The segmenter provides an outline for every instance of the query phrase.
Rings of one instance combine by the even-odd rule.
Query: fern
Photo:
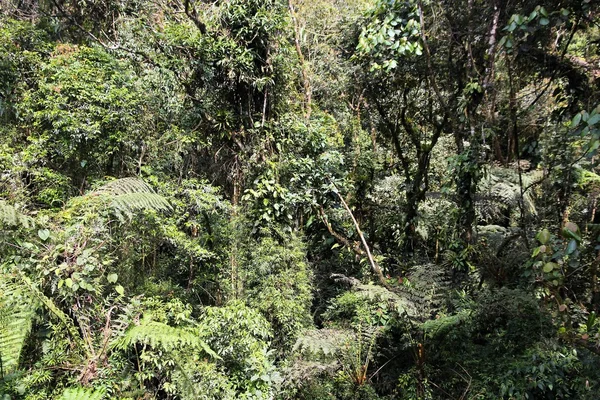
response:
[[[307,353],[315,355],[320,355],[329,356],[334,355],[340,351],[344,344],[350,342],[354,335],[352,331],[346,330],[324,329],[313,329],[306,332],[298,338],[292,350],[303,353]]]
[[[19,359],[27,337],[31,330],[34,313],[34,307],[23,294],[20,286],[3,276],[0,282],[0,377],[12,372],[18,367]]]
[[[411,316],[416,315],[417,310],[410,297],[404,296],[405,291],[400,291],[400,293],[395,293],[389,290],[384,287],[372,284],[361,284],[354,287],[359,296],[369,300],[374,300],[386,302],[391,306],[390,308],[395,310],[399,314],[403,314]]]
[[[69,316],[62,311],[54,302],[39,290],[28,277],[19,274],[20,280],[28,292],[28,295],[39,300],[46,308],[50,312],[59,319],[71,337],[71,338],[79,347],[85,351],[88,358],[93,357],[89,353],[89,349],[86,347],[80,334],[76,326]]]
[[[115,196],[113,199],[113,203],[114,207],[120,210],[132,211],[139,209],[152,209],[164,211],[170,210],[171,208],[165,198],[158,194],[154,193],[131,193]]]
[[[478,205],[481,215],[496,218],[502,214],[501,210],[507,207],[515,208],[520,204],[522,194],[523,208],[524,212],[533,216],[537,215],[533,191],[530,187],[541,179],[542,175],[541,171],[535,171],[528,173],[522,173],[519,179],[519,173],[513,169],[495,167],[491,169],[487,176],[480,184],[480,193],[484,194],[483,201],[479,201]],[[522,193],[527,188],[528,190]]]
[[[65,390],[59,400],[100,400],[104,398],[105,392],[104,390],[95,390],[87,388],[77,387],[79,388],[69,388]]]
[[[84,351],[88,359],[92,357],[90,350],[86,347],[76,326],[70,318],[50,299],[37,288],[29,278],[17,271],[14,276],[6,274],[0,275],[0,359],[3,375],[15,369],[18,365],[18,361],[27,336],[31,330],[33,317],[38,307],[42,305],[61,322],[75,344]]]
[[[405,285],[398,287],[398,296],[403,299],[404,304],[411,304],[405,309],[408,317],[418,320],[424,320],[428,319],[443,308],[446,299],[446,295],[449,291],[451,282],[447,272],[442,266],[434,264],[423,264],[412,267],[407,275],[408,281]]]
[[[3,224],[11,226],[22,226],[28,229],[32,224],[32,218],[25,215],[20,212],[13,206],[9,204],[4,200],[0,199],[0,224]]]
[[[132,193],[154,193],[154,191],[147,183],[140,179],[131,177],[113,180],[105,184],[96,191],[102,193],[109,193],[113,195],[120,195]]]
[[[177,327],[173,327],[163,323],[144,318],[140,322],[140,324],[132,327],[127,331],[125,335],[116,341],[112,347],[124,350],[138,343],[165,350],[169,352],[175,349],[188,348],[202,349],[205,352],[216,359],[220,358],[205,342],[201,340],[198,332],[189,329]]]
[[[439,318],[428,320],[420,326],[424,333],[431,337],[444,334],[448,332],[471,318],[471,311],[467,310],[461,310],[456,314],[447,316],[443,316]]]
[[[141,180],[136,178],[122,178],[110,182],[104,185],[93,193],[92,195],[102,196],[110,200],[112,206],[117,213],[131,216],[135,211],[143,209],[151,209],[159,211],[170,211],[172,208],[168,201],[162,196],[156,193],[148,184]]]

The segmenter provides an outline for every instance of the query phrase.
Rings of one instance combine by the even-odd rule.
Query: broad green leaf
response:
[[[558,269],[559,265],[553,262],[549,262],[544,265],[543,270],[545,273],[549,273],[553,271],[554,269]]]
[[[43,241],[46,241],[50,236],[50,231],[47,229],[41,229],[36,233],[38,233],[38,237]]]
[[[550,239],[551,236],[549,231],[546,229],[545,229],[538,233],[537,237],[538,241],[542,244],[547,244]]]
[[[577,248],[577,242],[575,239],[571,239],[568,244],[566,250],[566,254],[569,255],[573,253]]]

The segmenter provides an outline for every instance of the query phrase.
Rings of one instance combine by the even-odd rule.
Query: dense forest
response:
[[[313,399],[597,399],[600,392],[600,131],[600,3],[589,0],[0,0],[0,399]]]

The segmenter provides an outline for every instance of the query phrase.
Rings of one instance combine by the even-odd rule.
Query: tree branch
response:
[[[206,29],[206,25],[198,19],[197,11],[193,5],[190,9],[190,1],[188,0],[184,0],[184,7],[185,13],[188,17],[196,26],[203,35],[205,35],[207,31]]]
[[[420,22],[420,32],[423,45],[427,62],[428,70],[428,79],[437,97],[440,104],[447,114],[448,112],[448,107],[442,96],[436,81],[434,74],[433,67],[431,59],[431,54],[424,30],[424,18],[422,6],[422,1],[420,0],[418,2],[418,7]]]
[[[366,255],[371,267],[371,270],[378,279],[380,284],[390,291],[393,291],[393,289],[387,282],[379,266],[371,254],[370,249],[363,234],[357,221],[348,205],[339,192],[336,187],[335,193],[338,197],[344,208],[347,212],[351,219],[362,243],[365,252],[358,253],[358,251],[354,250],[357,254]],[[324,211],[321,206],[322,217],[324,215]],[[350,243],[349,242],[346,238],[346,243]],[[331,226],[329,223],[328,230]],[[333,232],[331,228],[330,233]],[[338,235],[337,238],[342,235]]]

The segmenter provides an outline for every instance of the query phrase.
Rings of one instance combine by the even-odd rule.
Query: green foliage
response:
[[[357,48],[359,57],[367,55],[373,59],[370,66],[371,71],[383,69],[387,72],[395,69],[398,65],[398,60],[414,54],[418,56],[422,55],[423,49],[420,39],[421,30],[417,5],[419,3],[412,1],[376,1],[366,18],[367,25],[362,29]]]
[[[316,355],[321,354],[326,357],[337,353],[342,349],[344,344],[349,342],[352,335],[352,333],[348,331],[332,329],[316,329],[314,330],[306,331],[298,339],[294,345],[293,351],[299,351],[305,353]]]
[[[502,221],[502,214],[507,212],[510,214],[511,209],[516,210],[520,212],[521,206],[526,216],[536,216],[537,212],[535,204],[533,186],[540,182],[543,176],[542,171],[524,172],[520,173],[512,169],[496,168],[492,168],[481,181],[479,185],[479,192],[485,198],[477,204],[484,221],[491,223],[495,221],[500,221],[505,224],[508,221]]]
[[[201,349],[208,354],[214,357],[218,357],[199,337],[198,332],[188,329],[173,327],[166,324],[145,318],[141,320],[139,324],[128,329],[125,335],[112,345],[116,348],[125,349],[138,343],[161,349],[166,352],[181,348],[196,349]]]
[[[20,212],[13,206],[9,204],[5,201],[0,199],[0,221],[3,225],[14,226],[21,226],[25,228],[29,228],[32,223],[32,219]]]
[[[588,370],[586,355],[579,354],[577,350],[567,349],[555,343],[542,343],[538,346],[530,350],[519,359],[510,364],[502,377],[500,388],[498,395],[510,399],[524,398],[528,399],[541,398],[572,399],[570,398],[590,399],[594,397],[594,391],[598,384],[598,377],[596,373]],[[585,380],[580,377],[583,372],[589,378]]]
[[[282,244],[270,237],[261,238],[258,244],[249,243],[250,249],[248,264],[244,269],[244,285],[248,305],[261,311],[270,324],[274,333],[273,344],[283,352],[287,351],[295,341],[300,332],[312,326],[312,322],[309,317],[312,297],[311,290],[311,274],[302,243],[298,238],[292,235],[286,235]]]
[[[269,324],[257,310],[248,307],[238,301],[234,301],[223,307],[208,307],[200,319],[202,329],[200,337],[220,356],[219,364],[224,367],[237,390],[239,396],[251,398],[255,396],[262,398],[268,396],[273,390],[273,384],[279,380],[279,374],[273,368],[268,349],[268,341],[272,334]]]
[[[144,136],[143,127],[142,101],[139,90],[135,86],[132,72],[124,62],[116,60],[99,48],[81,47],[66,44],[56,48],[54,55],[42,72],[39,85],[24,96],[24,101],[19,105],[20,113],[27,122],[37,128],[32,140],[32,148],[27,151],[32,160],[45,158],[63,162],[75,170],[69,172],[104,169],[111,171],[114,166],[115,157],[125,148],[131,148]]]
[[[103,196],[107,198],[111,201],[111,205],[117,213],[124,213],[131,217],[134,211],[142,209],[151,209],[159,211],[167,211],[172,209],[168,201],[162,196],[158,194],[146,183],[142,180],[134,178],[123,178],[109,182],[90,194],[90,196]]]
[[[34,305],[24,292],[20,286],[6,275],[0,275],[2,278],[0,281],[0,359],[1,378],[15,371],[19,365],[19,360],[28,335],[31,331],[35,309]]]
[[[597,4],[593,2],[527,2],[356,0],[234,0],[218,2],[28,1],[3,0],[0,14],[0,391],[2,399],[345,399],[593,399],[597,391],[600,333],[600,218],[598,214],[600,175],[596,159],[600,141]]]
[[[70,388],[65,390],[59,400],[101,400],[106,397],[103,390],[93,390],[85,388]]]

